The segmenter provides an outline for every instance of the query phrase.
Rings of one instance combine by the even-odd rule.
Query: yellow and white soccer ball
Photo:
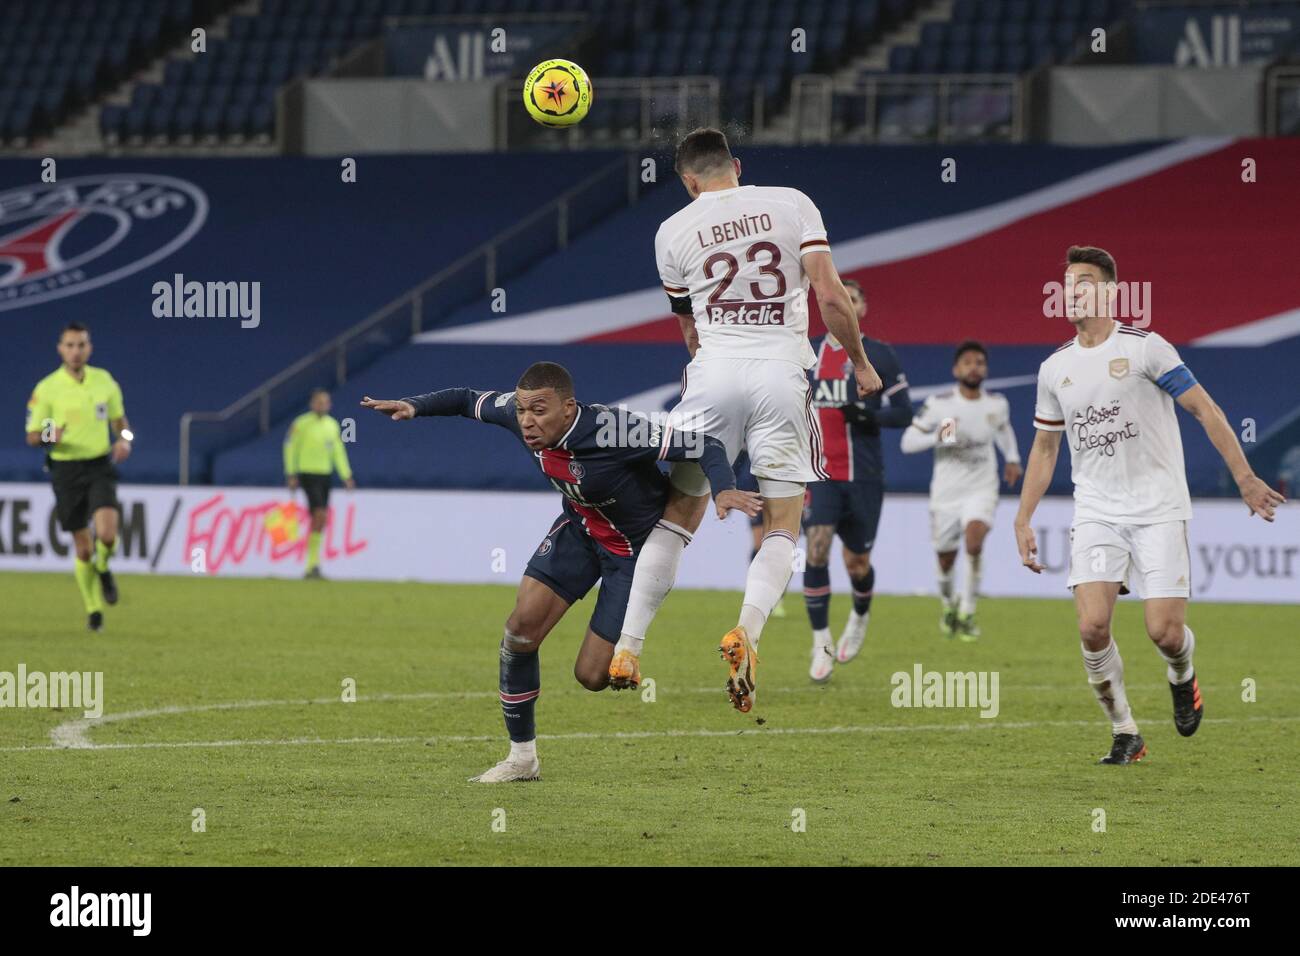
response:
[[[545,126],[561,128],[576,125],[588,114],[593,98],[593,86],[585,71],[576,63],[563,59],[552,59],[540,63],[531,70],[524,82],[523,91],[524,104],[530,116],[537,122]]]

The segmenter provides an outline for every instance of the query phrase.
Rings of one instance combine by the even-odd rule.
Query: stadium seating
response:
[[[893,73],[1017,73],[1070,58],[1079,40],[1095,28],[1106,27],[1129,12],[1130,0],[996,0],[954,0],[951,22],[933,22],[923,25],[919,45],[894,47],[890,52],[889,71]]]
[[[742,123],[751,119],[756,90],[770,110],[781,104],[793,75],[834,70],[884,28],[911,13],[912,0],[819,0],[797,7],[771,0],[593,0],[504,0],[494,3],[464,0],[264,0],[258,13],[231,16],[227,37],[211,39],[203,57],[179,56],[167,63],[161,83],[140,85],[128,105],[107,105],[101,110],[100,129],[108,142],[151,140],[186,142],[270,137],[275,127],[275,94],[288,80],[320,73],[341,56],[382,31],[385,17],[413,17],[448,14],[585,12],[591,32],[602,40],[589,70],[595,76],[718,75],[725,93],[724,113]],[[594,112],[586,128],[598,135],[638,123],[637,103],[625,101],[617,109]],[[791,30],[805,29],[808,56],[793,55]]]
[[[193,25],[206,21],[231,4],[226,0],[100,0],[90,3],[67,0],[8,0],[0,10],[0,140],[14,145],[48,133],[75,110],[87,105],[184,37]]]

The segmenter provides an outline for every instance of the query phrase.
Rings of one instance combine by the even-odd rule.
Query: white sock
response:
[[[615,646],[615,654],[625,650],[629,651],[634,655],[639,657],[642,651],[644,642],[644,638],[640,637],[634,637],[628,634],[622,634]]]
[[[846,630],[852,630],[865,629],[869,620],[870,611],[860,614],[851,608],[846,626]]]
[[[830,647],[833,643],[830,630],[827,628],[813,631],[813,644],[814,650],[824,647]]]
[[[691,541],[691,534],[684,529],[668,521],[660,520],[647,538],[638,555],[621,634],[616,650],[630,650],[639,655],[649,626],[659,608],[674,584],[683,549]]]
[[[785,530],[773,530],[766,535],[748,570],[745,593],[738,623],[745,627],[751,642],[757,646],[766,619],[785,592],[793,571],[792,561],[795,545],[795,537]]]
[[[967,554],[968,562],[967,573],[962,583],[960,602],[960,613],[964,615],[974,614],[976,606],[976,598],[981,576],[981,556]]]
[[[939,593],[946,605],[952,603],[953,593],[953,567],[946,570],[939,568],[937,574]]]
[[[1113,640],[1102,651],[1092,652],[1083,647],[1082,652],[1090,686],[1103,710],[1112,722],[1113,733],[1138,734],[1138,728],[1132,716],[1124,685],[1123,674],[1123,664],[1117,645]]]
[[[1174,684],[1182,684],[1194,677],[1194,671],[1192,657],[1195,645],[1194,635],[1190,628],[1184,625],[1184,640],[1179,651],[1171,655],[1166,653],[1157,646],[1158,651],[1167,663],[1167,679]]]
[[[511,748],[510,757],[527,761],[532,761],[536,759],[536,739],[524,742],[511,741]]]

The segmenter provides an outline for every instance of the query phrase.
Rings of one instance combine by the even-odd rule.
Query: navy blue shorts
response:
[[[832,525],[844,545],[853,553],[860,554],[870,550],[874,545],[881,513],[884,493],[883,483],[874,481],[821,481],[808,484],[803,520],[804,526]]]
[[[528,562],[524,574],[541,582],[570,604],[577,603],[599,580],[600,588],[589,627],[599,637],[610,643],[618,643],[629,598],[636,557],[622,557],[611,554],[599,545],[578,525],[566,516],[562,515]]]

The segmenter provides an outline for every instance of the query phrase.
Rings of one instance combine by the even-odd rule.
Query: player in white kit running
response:
[[[970,339],[957,346],[953,367],[956,389],[928,397],[902,437],[901,446],[905,454],[934,449],[934,462],[930,494],[932,540],[937,557],[939,590],[943,606],[941,629],[951,637],[959,635],[965,641],[974,641],[981,635],[975,617],[984,540],[992,526],[998,501],[999,479],[995,447],[1006,459],[1002,477],[1010,488],[1015,486],[1022,473],[1016,439],[1009,421],[1009,406],[1004,396],[983,391],[981,386],[988,374],[987,352],[981,343]],[[954,595],[953,578],[958,548],[964,539],[968,565],[959,598]]]
[[[678,143],[674,167],[693,201],[662,224],[655,238],[656,265],[692,358],[683,375],[683,396],[671,415],[675,427],[696,429],[723,442],[731,461],[747,449],[763,501],[763,540],[750,566],[738,625],[725,634],[719,647],[730,668],[728,691],[734,706],[744,713],[752,708],[758,642],[764,622],[788,586],[807,482],[823,478],[820,435],[811,408],[811,390],[805,372],[815,361],[808,339],[808,287],[815,289],[826,326],[846,346],[860,396],[882,387],[862,347],[856,314],[832,261],[822,216],[810,199],[796,188],[739,185],[740,162],[732,157],[725,135],[716,129],[696,129]],[[648,625],[674,582],[681,555],[707,509],[709,486],[700,468],[672,467],[669,504],[638,558],[622,632],[609,670],[614,689],[638,686],[640,654]]]
[[[1199,421],[1232,475],[1249,510],[1270,522],[1283,498],[1254,474],[1226,417],[1164,338],[1112,319],[1116,297],[1116,266],[1110,254],[1093,246],[1069,248],[1065,281],[1066,316],[1078,332],[1040,366],[1034,424],[1038,429],[1028,462],[1015,529],[1022,564],[1041,574],[1031,519],[1050,483],[1063,434],[1070,445],[1075,504],[1068,585],[1073,591],[1088,681],[1112,725],[1112,747],[1100,763],[1124,765],[1140,760],[1147,753],[1125,693],[1123,664],[1110,630],[1116,598],[1132,583],[1143,597],[1146,630],[1167,664],[1176,728],[1183,737],[1196,732],[1204,712],[1193,664],[1194,634],[1184,623],[1191,576],[1186,526],[1191,510],[1175,401]]]

